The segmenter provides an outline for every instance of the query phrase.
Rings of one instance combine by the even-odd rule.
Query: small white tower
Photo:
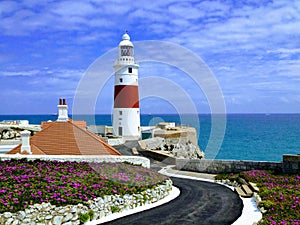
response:
[[[31,135],[30,131],[26,130],[20,132],[22,142],[21,149],[21,153],[27,152],[28,154],[32,154],[31,150],[30,141],[30,135]]]
[[[59,105],[57,106],[58,108],[58,117],[57,121],[62,122],[67,122],[68,120],[68,107],[66,103],[66,99],[59,99]]]
[[[138,80],[138,71],[139,65],[135,63],[134,56],[134,47],[127,32],[122,36],[122,40],[120,43],[118,52],[119,56],[114,65],[115,73],[114,98],[113,125],[115,135],[123,136],[127,140],[140,138],[140,112],[139,103]]]

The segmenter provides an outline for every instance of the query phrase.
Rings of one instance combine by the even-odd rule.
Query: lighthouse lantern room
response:
[[[139,102],[138,79],[138,71],[139,65],[135,62],[134,57],[134,46],[130,40],[130,36],[126,32],[123,36],[118,48],[118,58],[114,65],[115,72],[114,99],[113,122],[113,126],[115,135],[122,136],[127,140],[140,138],[140,113]]]

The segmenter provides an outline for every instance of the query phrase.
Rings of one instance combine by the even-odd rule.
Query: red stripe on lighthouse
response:
[[[136,85],[117,85],[115,86],[114,95],[114,108],[139,108],[139,103],[138,86]]]

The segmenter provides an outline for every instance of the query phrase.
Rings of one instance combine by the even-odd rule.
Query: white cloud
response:
[[[56,98],[63,96],[69,98],[73,98],[78,82],[82,76],[84,71],[80,70],[70,69],[57,69],[43,68],[40,70],[33,70],[10,72],[0,72],[1,86],[3,93],[1,94],[3,97],[7,95],[15,98],[24,99],[24,101],[30,101],[34,98]],[[9,80],[11,77],[15,77],[13,87],[8,85]]]
[[[291,49],[285,48],[277,48],[279,49],[272,50],[268,50],[267,53],[273,53],[282,55],[284,57],[290,56],[291,55],[300,53],[300,48],[295,48]]]
[[[0,76],[6,77],[19,76],[33,76],[40,75],[40,71],[38,70],[30,70],[28,71],[0,71]]]
[[[220,13],[225,14],[229,11],[230,7],[230,5],[227,5],[225,4],[221,1],[203,1],[198,4],[197,3],[197,8],[199,8],[201,9],[211,16],[216,16],[216,15],[220,16]]]
[[[53,88],[67,80],[72,88],[80,77],[80,70],[73,69],[75,64],[78,68],[86,67],[87,61],[95,59],[106,51],[117,46],[122,31],[128,29],[132,34],[132,40],[154,39],[170,41],[183,45],[204,59],[216,76],[228,101],[236,103],[253,99],[279,98],[280,90],[285,94],[290,91],[291,96],[299,96],[300,68],[300,28],[300,1],[224,1],[220,0],[210,1],[180,1],[176,0],[156,1],[136,1],[130,2],[122,0],[57,1],[47,0],[24,0],[17,3],[10,1],[0,1],[0,31],[2,35],[1,42],[0,62],[3,69],[0,73],[1,78],[18,77],[30,77],[32,85],[46,84]],[[17,61],[21,65],[29,64],[28,68],[40,68],[49,63],[49,69],[10,69]],[[174,73],[168,77],[184,84],[183,76]],[[296,98],[288,97],[288,101],[295,102]],[[15,62],[9,61],[13,58],[9,55],[14,55]],[[45,74],[49,76],[49,80],[45,79]],[[23,38],[15,36],[27,35]]]
[[[0,4],[0,18],[3,17],[4,17],[16,10],[18,8],[18,4],[16,2],[10,1],[1,1]]]
[[[187,2],[178,2],[168,7],[169,12],[170,12],[175,16],[180,18],[181,17],[187,19],[198,19],[204,16],[204,13],[200,10],[193,6],[194,5]]]
[[[84,70],[63,69],[51,69],[46,67],[40,70],[36,69],[32,70],[16,71],[0,71],[0,77],[12,77],[16,76],[25,77],[32,77],[31,80],[29,81],[33,81],[32,79],[37,78],[43,78],[44,82],[47,83],[49,79],[53,78],[56,79],[63,79],[76,80],[78,81],[80,79],[84,72]]]
[[[95,14],[98,10],[89,3],[88,2],[72,1],[62,1],[52,6],[51,11],[51,12],[63,17],[78,16],[87,16]],[[101,11],[100,9],[99,12]]]

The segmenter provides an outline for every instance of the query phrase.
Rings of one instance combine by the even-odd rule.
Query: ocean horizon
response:
[[[264,161],[268,161],[281,162],[283,154],[300,154],[300,114],[296,113],[272,113],[268,114],[262,113],[233,113],[224,115],[218,114],[214,116],[226,119],[226,128],[223,141],[219,139],[224,135],[218,135],[218,137],[211,136],[212,120],[212,115],[208,114],[185,114],[181,115],[175,114],[141,114],[141,126],[153,126],[160,122],[175,122],[178,126],[179,124],[196,127],[198,138],[198,143],[200,147],[205,153],[207,159],[222,159]],[[41,122],[50,120],[54,121],[58,118],[56,114],[50,115],[0,115],[0,121],[7,120],[28,120],[30,124],[40,124]],[[112,125],[112,116],[108,114],[98,114],[96,115],[70,115],[70,118],[77,120],[85,120],[88,125]],[[209,140],[212,142],[222,142],[220,149],[214,149],[211,151],[207,148]]]

